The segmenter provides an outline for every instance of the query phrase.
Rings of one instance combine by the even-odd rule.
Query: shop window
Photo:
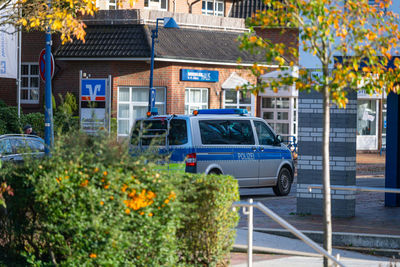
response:
[[[39,65],[36,63],[22,63],[21,66],[21,103],[36,104],[40,103],[39,102],[39,87],[40,83],[39,79]]]
[[[268,121],[269,120],[274,120],[274,112],[263,112],[263,119]]]
[[[194,110],[203,109],[207,109],[208,107],[208,89],[206,88],[186,88],[185,93],[185,114],[192,114]]]
[[[251,114],[253,114],[252,95],[250,91],[244,92],[245,91],[235,90],[224,90],[224,108],[235,108],[246,109]]]
[[[376,115],[377,115],[376,110],[377,112],[376,100],[358,100],[357,115],[357,134],[360,135],[376,135],[376,126],[377,122]]]
[[[282,136],[283,140],[288,140],[289,136],[295,136],[297,132],[297,98],[279,97],[263,97],[261,101],[261,110],[262,118],[267,121],[269,125],[273,128],[276,133]]]
[[[117,113],[118,127],[118,136],[128,136],[131,128],[134,122],[137,118],[145,117],[148,109],[149,88],[133,87],[118,87],[118,109]],[[165,105],[165,92],[166,88],[156,88],[156,97],[155,106],[158,110],[158,114],[166,114]]]
[[[263,98],[262,101],[262,108],[274,108],[275,106],[275,98]]]
[[[167,10],[168,2],[167,0],[145,0],[144,2],[144,6],[151,9]]]
[[[202,3],[202,14],[204,15],[223,16],[224,16],[224,1],[220,0],[203,0]]]

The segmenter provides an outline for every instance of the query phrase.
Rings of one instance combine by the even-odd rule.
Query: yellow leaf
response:
[[[353,67],[355,71],[358,71],[358,65],[356,61],[353,61]]]

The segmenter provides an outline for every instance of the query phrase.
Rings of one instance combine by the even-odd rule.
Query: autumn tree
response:
[[[76,39],[84,41],[85,35],[85,25],[82,19],[82,15],[93,15],[97,11],[96,4],[96,0],[0,0],[0,26],[10,25],[17,26],[22,25],[26,31],[33,30],[45,31],[49,26],[52,33],[60,33],[60,36],[63,43]],[[130,4],[133,5],[134,0],[129,0]]]
[[[341,108],[345,108],[348,101],[347,96],[349,90],[363,89],[369,94],[387,92],[400,92],[398,83],[400,76],[398,59],[393,57],[398,54],[397,47],[400,36],[398,19],[398,15],[393,12],[391,0],[376,0],[376,4],[372,4],[367,0],[264,0],[266,10],[256,12],[252,17],[247,20],[247,24],[250,28],[257,27],[263,29],[280,29],[283,35],[287,28],[297,28],[299,32],[300,48],[318,58],[320,75],[313,75],[310,69],[300,68],[298,78],[281,74],[280,79],[269,81],[262,81],[251,89],[255,93],[264,90],[267,86],[275,91],[282,85],[291,85],[295,83],[298,90],[315,90],[321,93],[323,97],[323,175],[322,179],[324,202],[324,247],[330,254],[332,250],[331,200],[330,188],[329,153],[330,113],[330,105],[334,104]],[[279,69],[283,70],[297,65],[298,55],[298,49],[255,36],[254,32],[250,32],[241,37],[241,48],[256,53],[264,53],[266,62],[256,62],[252,67],[253,73],[258,76],[271,70],[263,66],[273,63],[279,64]],[[331,264],[328,259],[324,259],[324,267]],[[391,60],[395,68],[387,67]]]

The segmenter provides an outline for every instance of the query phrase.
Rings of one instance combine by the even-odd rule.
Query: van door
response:
[[[259,145],[257,148],[257,157],[259,160],[259,186],[272,186],[276,184],[276,180],[279,166],[282,160],[281,153],[281,146],[275,146],[275,135],[269,127],[262,121],[253,120],[256,129]]]
[[[255,143],[255,139],[250,120],[227,119],[223,120],[216,120],[208,119],[206,120],[199,120],[199,125],[202,145],[198,150],[198,163],[199,171],[202,171],[209,166],[213,165],[221,167],[223,174],[231,175],[238,179],[239,186],[244,187],[258,186],[258,160],[256,160],[255,153],[256,148]]]

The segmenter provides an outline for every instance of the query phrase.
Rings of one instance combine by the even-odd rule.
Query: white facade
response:
[[[265,92],[259,93],[260,99],[260,116],[267,121],[277,134],[281,135],[284,141],[291,141],[295,138],[297,138],[298,120],[298,114],[297,110],[298,106],[298,92],[294,85],[283,88],[279,88],[277,92],[275,92],[269,88],[265,88]],[[262,75],[261,79],[265,81],[276,79],[281,75],[289,75],[296,76],[298,75],[297,68],[292,71],[287,70],[285,71],[275,71]]]

